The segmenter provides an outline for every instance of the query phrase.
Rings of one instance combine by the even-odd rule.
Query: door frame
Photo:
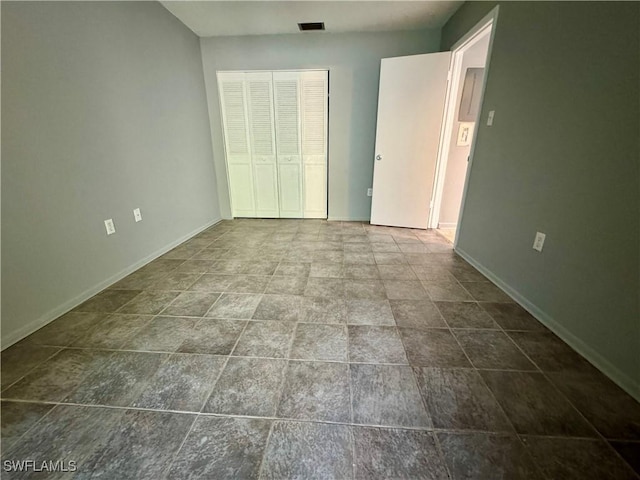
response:
[[[475,132],[473,136],[465,178],[453,248],[457,246],[469,181],[478,136],[483,105],[499,9],[498,5],[481,20],[456,42],[451,48],[452,53],[450,71],[450,80],[447,86],[446,98],[436,166],[435,182],[431,201],[432,207],[430,211],[428,222],[428,228],[438,229],[439,219],[449,154],[455,116],[456,97],[460,84],[460,77],[464,52],[487,34],[486,32],[490,29],[490,38],[484,70],[480,101],[476,121]]]

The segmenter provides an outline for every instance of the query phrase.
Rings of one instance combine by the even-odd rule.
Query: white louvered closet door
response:
[[[276,160],[276,148],[274,123],[273,82],[271,72],[245,73],[248,103],[250,134],[254,182],[255,208],[256,216],[262,218],[276,218],[280,217],[278,186],[278,174]]]
[[[312,71],[310,72],[300,72],[301,86],[302,147],[303,160],[304,218],[327,218],[327,139],[328,117],[328,71]]]
[[[300,218],[304,217],[303,204],[303,191],[300,110],[300,74],[296,72],[273,72],[273,77],[275,105],[275,122],[278,170],[280,210],[280,217],[285,218]]]
[[[245,87],[245,75],[241,73],[234,73],[220,72],[217,76],[221,106],[229,182],[232,211],[233,217],[256,217],[254,195],[253,172],[250,147],[247,105]]]

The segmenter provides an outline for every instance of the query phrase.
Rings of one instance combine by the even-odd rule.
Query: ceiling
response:
[[[234,0],[236,1],[160,1],[164,6],[196,34],[201,37],[218,36],[280,34],[299,33],[297,24],[301,22],[325,22],[326,32],[361,32],[407,30],[430,28],[441,28],[463,2],[461,1],[328,1],[274,1],[270,0],[254,1]],[[304,35],[318,35],[324,32],[305,32]]]

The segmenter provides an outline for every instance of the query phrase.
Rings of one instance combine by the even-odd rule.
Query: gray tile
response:
[[[574,372],[548,373],[547,375],[556,386],[605,438],[614,439],[640,440],[640,404],[609,379],[600,373],[587,374]]]
[[[265,454],[260,478],[278,480],[282,479],[303,480],[314,478],[319,479],[327,479],[344,480],[353,478],[353,451],[350,431],[348,426],[311,423],[281,422],[275,422]]]
[[[353,401],[353,410],[354,422],[362,424],[413,427],[431,427],[432,423],[425,409],[412,372],[409,366],[350,364]]]
[[[383,284],[380,280],[374,279],[365,280],[363,279],[354,279],[345,281],[345,295],[347,298],[358,299],[386,299],[387,297],[386,291]]]
[[[392,236],[387,234],[371,233],[368,234],[369,240],[372,244],[390,243],[395,244],[395,241],[394,241]]]
[[[132,402],[131,406],[155,409],[199,412],[202,407],[226,361],[226,357],[218,356],[187,354],[173,354],[158,369],[137,398]]]
[[[475,302],[435,302],[436,306],[446,321],[450,328],[468,328],[491,329],[498,329],[499,327],[489,314]]]
[[[379,275],[380,273],[380,278],[387,280],[419,280],[409,265],[378,265]]]
[[[384,283],[388,299],[396,299],[419,300],[428,298],[427,293],[419,281],[409,281],[389,280],[385,280]]]
[[[586,360],[551,332],[509,332],[509,335],[515,342],[536,364],[541,370],[550,372],[565,371],[575,371],[589,373],[594,372],[595,368]]]
[[[118,406],[127,406],[136,399],[160,366],[168,358],[168,354],[132,352],[114,352],[102,368],[90,372],[73,392],[66,396],[65,401],[69,403]]]
[[[346,364],[336,363],[290,361],[287,370],[281,399],[277,411],[277,417],[339,422],[350,422],[348,367]]]
[[[411,267],[419,279],[425,281],[425,283],[435,283],[439,282],[450,283],[456,283],[455,277],[450,272],[450,268],[446,266],[426,264],[422,264],[420,265],[412,265]]]
[[[243,294],[223,293],[213,306],[206,314],[207,317],[211,317],[225,319],[251,319],[263,296],[256,294]]]
[[[8,386],[21,378],[60,350],[58,347],[51,347],[27,344],[22,342],[20,344],[14,345],[1,352],[1,359],[0,363],[1,369],[0,376],[3,390]]]
[[[278,294],[301,295],[304,293],[307,282],[307,277],[287,276],[273,276],[264,292],[268,294]]]
[[[124,414],[126,410],[118,409],[58,405],[52,409],[50,413],[28,431],[23,437],[7,450],[3,450],[3,460],[11,460],[15,461],[31,459],[60,460],[77,462],[78,468],[77,477],[81,474],[87,476],[91,475],[91,470],[85,469],[83,464],[102,446],[113,433],[120,419]],[[22,478],[38,478],[37,474],[29,475],[25,473]]]
[[[408,430],[355,427],[353,431],[355,456],[355,479],[405,479],[409,480],[418,479],[438,479],[447,478],[446,467],[441,459],[433,437],[429,432]]]
[[[436,428],[455,430],[467,429],[489,431],[513,431],[513,428],[500,407],[478,373],[471,369],[449,369],[422,367],[416,367],[414,370],[419,388],[424,399],[431,417]]]
[[[338,298],[344,296],[344,279],[328,278],[317,278],[309,277],[307,285],[304,294],[305,296],[318,297],[325,297]]]
[[[121,307],[118,311],[120,313],[132,313],[154,315],[159,313],[174,299],[180,294],[178,292],[156,291],[149,290],[143,292],[132,300]]]
[[[53,407],[53,405],[45,404],[18,402],[2,401],[0,406],[1,420],[1,430],[2,450],[5,451],[49,412]]]
[[[421,329],[437,327],[447,327],[438,310],[433,303],[427,299],[422,300],[391,300],[390,305],[397,325],[403,327],[416,328]]]
[[[523,442],[539,469],[549,478],[568,480],[633,480],[637,478],[631,467],[625,463],[607,443],[601,440],[555,438],[533,437],[523,437]]]
[[[219,298],[221,294],[209,292],[195,292],[190,291],[181,293],[161,312],[163,315],[180,316],[193,316],[200,317],[204,316],[211,307]]]
[[[414,243],[403,243],[399,244],[400,250],[404,253],[430,253],[429,249],[426,245],[422,244]]]
[[[63,350],[38,366],[20,380],[3,392],[3,398],[8,399],[16,399],[50,401],[56,402],[61,400],[78,385],[91,372],[100,369],[107,361],[112,352],[81,350]]]
[[[191,259],[198,260],[216,260],[224,258],[227,254],[228,250],[227,248],[209,248],[202,250],[194,255]]]
[[[182,353],[197,353],[219,355],[226,355],[230,354],[247,322],[246,321],[230,320],[202,319],[193,329],[189,331],[187,336],[177,350]]]
[[[545,327],[525,310],[515,303],[480,303],[480,306],[485,309],[498,324],[505,330],[521,330],[546,331]]]
[[[344,262],[344,254],[342,251],[328,250],[326,251],[315,251],[311,257],[313,263],[336,263],[340,264]]]
[[[376,264],[373,253],[363,252],[346,252],[344,256],[344,260],[345,264],[367,264],[372,265]]]
[[[344,278],[344,265],[340,263],[329,263],[325,264],[321,263],[312,263],[309,275],[310,277],[325,278]]]
[[[73,346],[87,348],[94,348],[117,349],[140,331],[151,322],[153,316],[149,315],[136,315],[112,314],[100,322],[87,334],[79,338],[73,342]]]
[[[358,279],[379,279],[379,272],[376,265],[354,264],[348,264],[344,266],[344,272],[345,278]]]
[[[303,299],[301,296],[293,295],[264,295],[260,301],[253,315],[252,319],[264,320],[299,321],[302,317],[304,312],[302,307]]]
[[[347,361],[347,330],[345,325],[335,325],[302,323],[297,326],[290,354],[290,358],[296,359],[317,360]]]
[[[499,435],[479,433],[467,433],[459,434],[439,433],[437,436],[447,465],[454,479],[511,480],[529,479],[534,480],[544,478],[530,458],[517,437],[503,434]]]
[[[84,335],[106,319],[108,315],[100,313],[91,313],[69,312],[41,328],[27,337],[22,343],[61,346],[67,346],[73,343],[73,341]]]
[[[501,331],[491,330],[455,330],[454,334],[472,363],[477,368],[481,369],[522,370],[538,370],[518,348],[505,333]]]
[[[407,360],[402,342],[398,333],[396,327],[386,326],[375,326],[363,325],[361,326],[349,326],[349,361],[353,362],[372,363],[392,363],[407,364]]]
[[[251,262],[247,261],[227,259],[219,260],[214,262],[208,272],[218,274],[237,274],[244,273],[244,271]]]
[[[188,289],[200,278],[201,274],[178,272],[174,272],[153,283],[150,287],[151,290],[165,290],[182,291]]]
[[[488,282],[487,278],[474,268],[469,265],[461,264],[462,265],[457,265],[451,268],[451,272],[456,279],[461,282]]]
[[[484,281],[482,282],[461,282],[461,284],[473,297],[477,301],[485,302],[508,303],[512,303],[513,301],[509,296],[496,286],[489,282]]]
[[[190,288],[190,290],[197,291],[222,292],[229,291],[235,276],[231,275],[209,274],[203,274]]]
[[[275,271],[278,266],[279,262],[273,261],[258,261],[254,262],[249,262],[241,272],[245,274],[256,275],[265,275],[269,276],[274,274]]]
[[[381,265],[393,265],[406,264],[405,256],[401,253],[389,252],[375,252],[374,256],[376,264]]]
[[[325,323],[329,324],[346,322],[347,310],[345,299],[324,297],[304,297],[302,300],[302,306],[299,321],[310,323]]]
[[[467,368],[471,366],[464,353],[449,330],[443,329],[435,329],[421,330],[410,328],[400,328],[399,330],[404,344],[408,359],[410,364],[416,366],[451,367],[450,368],[460,367]]]
[[[227,292],[238,293],[249,293],[260,294],[264,292],[271,277],[269,276],[245,275],[232,275],[233,278],[226,290]]]
[[[540,373],[528,372],[482,371],[481,375],[489,387],[516,429],[520,434],[592,437],[597,434],[560,393]]]
[[[178,267],[177,271],[183,273],[195,273],[202,274],[208,272],[211,267],[214,263],[214,260],[187,260]]]
[[[175,479],[212,478],[223,480],[227,480],[257,478],[270,427],[270,422],[265,420],[200,416],[196,421],[184,444],[175,459],[168,474],[168,478]]]
[[[116,311],[135,297],[142,291],[140,290],[105,290],[91,298],[74,309],[75,312],[86,312],[111,313]]]
[[[286,364],[286,360],[282,360],[230,357],[224,370],[215,385],[211,394],[204,407],[203,412],[268,417],[275,415]]]
[[[400,250],[391,237],[391,242],[383,243],[385,242],[379,242],[371,243],[371,248],[374,253],[400,253]]]
[[[618,441],[610,441],[611,446],[615,449],[618,453],[634,470],[636,474],[640,475],[640,442]]]
[[[275,275],[308,277],[310,270],[310,263],[294,262],[282,262],[277,268],[274,274]]]
[[[289,350],[295,327],[295,322],[267,321],[254,321],[248,323],[237,344],[233,352],[234,356],[266,357],[277,358],[286,358]]]
[[[172,413],[126,410],[119,418],[119,422],[113,427],[113,433],[107,440],[103,439],[90,457],[80,467],[79,478],[119,478],[158,479],[170,465],[174,455],[178,451],[194,420],[194,415],[176,414]],[[96,436],[103,432],[98,431]]]
[[[394,317],[388,300],[350,299],[347,302],[347,323],[359,325],[395,325]]]
[[[132,350],[149,351],[172,352],[176,351],[183,341],[190,336],[198,320],[193,318],[185,317],[160,317],[155,318],[122,345],[121,349]]]
[[[422,283],[428,294],[430,299],[434,301],[439,301],[460,302],[473,300],[470,294],[456,281],[438,279],[434,281],[428,280],[422,280]]]

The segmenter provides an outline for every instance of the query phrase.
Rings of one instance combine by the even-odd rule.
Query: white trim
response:
[[[368,222],[370,221],[370,217],[357,217],[353,218],[349,217],[329,217],[325,220],[330,221],[334,221],[355,222]]]
[[[477,261],[463,250],[456,247],[455,251],[470,264],[484,275],[506,293],[517,303],[577,352],[624,390],[640,402],[640,383],[627,375],[590,346],[530,301],[526,297],[506,283],[489,269]]]
[[[442,229],[448,229],[457,228],[458,223],[453,223],[439,222],[437,228]]]
[[[129,266],[112,276],[87,289],[77,296],[50,310],[38,318],[30,322],[19,329],[1,338],[2,351],[17,342],[61,316],[108,287],[174,248],[190,238],[218,223],[223,220],[220,218],[216,218],[175,241],[167,245]]]

